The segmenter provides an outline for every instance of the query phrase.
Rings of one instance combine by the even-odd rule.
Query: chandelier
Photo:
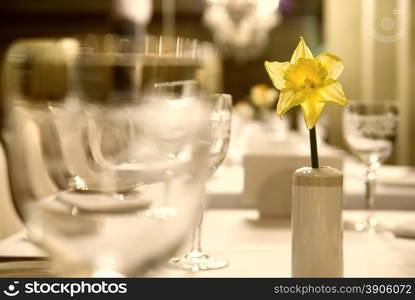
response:
[[[270,30],[280,23],[281,17],[278,11],[279,0],[207,0],[207,7],[204,12],[203,19],[204,24],[210,29],[213,35],[214,41],[224,55],[230,56],[239,61],[245,61],[259,56],[268,43]]]

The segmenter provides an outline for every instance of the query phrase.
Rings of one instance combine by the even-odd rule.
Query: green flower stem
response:
[[[319,168],[318,155],[317,145],[316,130],[314,126],[313,128],[309,130],[310,132],[310,140],[311,158],[312,168]]]

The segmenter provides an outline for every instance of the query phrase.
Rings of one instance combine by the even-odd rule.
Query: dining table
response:
[[[226,268],[197,272],[173,268],[167,262],[159,269],[148,276],[161,277],[291,277],[291,239],[290,216],[265,216],[258,211],[257,203],[243,201],[246,190],[246,173],[242,156],[239,161],[227,159],[212,177],[207,186],[207,207],[203,224],[202,239],[203,249],[214,256],[227,259],[230,263]],[[354,231],[350,224],[365,217],[364,204],[365,186],[364,182],[365,166],[343,150],[336,149],[322,142],[320,151],[339,155],[343,160],[344,187],[343,232],[344,277],[415,277],[415,271],[415,179],[415,167],[389,165],[380,167],[377,194],[376,215],[385,230],[374,234]],[[3,209],[0,213],[0,229],[4,229],[0,241],[0,276],[30,276],[30,272],[25,272],[25,266],[34,266],[47,260],[47,255],[28,240],[25,235],[23,226],[14,211],[6,179],[0,181],[0,190]],[[301,145],[306,150],[307,141],[297,133],[291,133],[286,142],[266,140],[268,137],[255,133],[248,138],[251,147],[244,152],[245,157],[251,153],[277,155],[291,153]],[[0,150],[0,176],[6,178],[5,159],[4,155]],[[188,241],[177,254],[186,253],[189,247]]]
[[[227,259],[230,265],[222,269],[201,271],[184,270],[175,268],[166,261],[161,267],[148,275],[152,277],[183,277],[187,278],[202,277],[209,277],[232,278],[250,277],[262,278],[291,277],[291,240],[290,219],[285,217],[267,218],[261,218],[256,209],[208,209],[205,215],[202,236],[203,249],[214,256]],[[389,229],[379,233],[358,232],[344,228],[343,240],[344,277],[415,277],[415,238],[402,237],[394,230],[403,224],[411,224],[415,227],[415,212],[409,211],[382,211],[377,214],[380,221]],[[25,270],[25,260],[30,268],[36,259],[40,263],[47,258],[46,254],[28,241],[22,231],[5,239],[0,242],[0,277],[17,276],[37,276]],[[345,210],[342,215],[345,222],[352,221],[364,217],[364,211],[358,210]],[[189,243],[185,242],[178,253],[184,252],[189,248]],[[16,260],[20,262],[21,270],[15,270],[13,264]]]
[[[207,211],[204,223],[203,234],[203,249],[208,253],[218,257],[228,259],[229,263],[228,267],[221,269],[194,272],[190,270],[180,270],[174,269],[167,264],[156,276],[165,277],[291,277],[291,234],[289,218],[261,218],[256,210],[250,209],[213,209]],[[380,221],[386,227],[390,229],[377,233],[359,232],[352,230],[344,229],[343,241],[344,277],[415,277],[415,238],[399,237],[394,233],[395,229],[402,224],[411,224],[415,227],[415,212],[409,211],[382,211],[377,214]],[[346,223],[364,217],[364,211],[358,210],[345,210],[342,217]]]

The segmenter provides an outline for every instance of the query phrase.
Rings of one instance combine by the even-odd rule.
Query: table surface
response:
[[[209,254],[229,259],[229,267],[218,270],[204,271],[196,273],[168,268],[162,269],[158,276],[179,277],[289,277],[291,266],[291,238],[290,223],[288,218],[259,219],[257,210],[251,209],[239,209],[245,206],[241,201],[243,190],[244,172],[242,166],[237,164],[230,167],[225,164],[217,172],[207,187],[211,208],[207,211],[204,224],[203,239],[204,248]],[[415,277],[415,239],[396,238],[391,232],[374,235],[349,231],[344,231],[344,269],[346,277]],[[414,230],[415,228],[415,209],[415,187],[410,181],[405,185],[396,184],[396,178],[415,179],[415,169],[407,167],[385,167],[383,184],[379,185],[377,202],[380,207],[390,209],[401,209],[406,211],[382,211],[378,213],[382,223],[394,225],[399,222],[412,221]],[[364,166],[351,160],[346,160],[344,168],[345,208],[357,208],[363,204],[364,192]],[[8,261],[14,256],[36,256],[40,254],[18,236],[14,235],[0,242],[0,262]],[[3,197],[3,214],[0,223],[1,227],[10,226],[11,202],[7,197]],[[361,211],[352,210],[344,210],[344,220],[356,219],[363,215]],[[8,189],[4,181],[0,181],[0,194],[8,196]],[[271,146],[265,148],[267,152],[279,147]],[[4,165],[4,158],[1,152],[0,165]],[[0,172],[5,176],[4,168],[0,168]],[[382,177],[382,168],[378,174]]]
[[[245,203],[243,195],[244,189],[244,179],[243,158],[247,155],[254,155],[258,156],[269,155],[274,157],[290,155],[294,157],[309,156],[309,136],[293,131],[287,132],[287,136],[282,140],[273,139],[258,122],[252,122],[243,121],[242,129],[232,131],[237,136],[232,136],[227,159],[218,170],[208,186],[208,190],[211,208],[228,208],[255,207],[255,203]],[[390,165],[383,165],[378,171],[378,183],[376,197],[376,208],[392,210],[415,210],[415,167]],[[319,141],[319,154],[343,159],[344,191],[344,208],[349,209],[364,209],[366,167],[349,153],[340,149]]]
[[[195,272],[164,268],[158,276],[164,277],[291,277],[291,232],[289,219],[285,218],[260,219],[256,210],[208,210],[205,217],[203,236],[203,249],[211,255],[229,259],[229,266],[223,269]],[[344,230],[344,277],[415,277],[415,239],[398,238],[391,232],[373,234]],[[415,213],[403,211],[378,212],[378,217],[383,224],[390,226],[412,221],[415,229]],[[344,220],[356,220],[363,216],[363,211],[344,211]]]
[[[272,154],[276,155],[289,153],[294,155],[308,153],[308,137],[290,131],[285,142],[271,140],[257,125],[248,125],[247,135],[245,139],[249,149],[239,143],[229,150],[228,156],[234,160],[232,165],[227,161],[219,168],[208,185],[208,206],[212,208],[230,209],[241,208],[256,208],[256,203],[244,203],[244,172],[241,160],[242,156],[248,153]],[[415,167],[397,166],[382,166],[379,172],[379,184],[377,190],[376,208],[392,210],[415,210]],[[364,204],[365,186],[364,180],[365,172],[365,167],[342,151],[321,142],[319,146],[321,155],[325,153],[345,157],[344,166],[344,208],[349,209],[362,209]],[[13,207],[7,182],[6,164],[4,154],[0,147],[0,180],[0,201],[2,208],[0,212],[0,238],[5,237],[22,229],[22,225]],[[236,147],[240,154],[239,161],[235,161],[233,153]]]
[[[378,184],[376,194],[376,209],[399,210],[415,210],[415,168],[404,166],[382,166],[378,171]],[[207,189],[209,200],[209,207],[214,208],[230,209],[237,208],[254,208],[256,203],[244,203],[243,199],[244,185],[244,168],[240,165],[231,165],[233,166],[222,165],[217,171],[208,184]],[[365,185],[365,166],[348,156],[344,161],[343,173],[344,175],[344,207],[347,209],[364,209]],[[398,181],[402,177],[402,184]]]
[[[173,269],[167,265],[157,273],[156,277],[291,277],[291,239],[290,220],[286,218],[278,218],[260,219],[256,210],[235,210],[222,209],[206,211],[203,229],[203,247],[206,252],[217,257],[229,259],[229,266],[222,269],[196,272]],[[391,232],[372,234],[344,230],[344,277],[415,277],[415,239],[398,238]],[[9,261],[13,261],[13,257],[38,257],[42,253],[22,238],[22,233],[10,237],[0,242],[0,272],[0,276],[2,271],[2,265]],[[378,213],[379,220],[385,225],[391,227],[401,224],[410,223],[415,229],[415,212],[401,211],[385,211]],[[363,216],[363,211],[348,210],[344,212],[344,220],[349,221],[358,219]],[[182,254],[188,249],[188,244],[184,244]]]

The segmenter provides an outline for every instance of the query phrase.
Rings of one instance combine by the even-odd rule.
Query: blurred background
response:
[[[305,38],[314,54],[330,51],[343,58],[346,69],[339,79],[349,100],[397,100],[400,106],[400,120],[397,143],[389,163],[415,166],[415,130],[415,119],[410,117],[415,111],[415,105],[412,100],[415,92],[414,56],[411,55],[415,34],[414,22],[411,14],[415,8],[412,0],[261,0],[93,0],[84,1],[22,0],[0,3],[0,47],[6,48],[10,41],[18,38],[68,36],[93,32],[113,32],[129,35],[141,35],[146,34],[180,36],[213,42],[219,51],[219,57],[211,62],[209,83],[212,90],[230,93],[236,104],[248,96],[252,87],[258,84],[272,85],[263,67],[264,60],[288,61],[300,35]],[[325,138],[330,145],[346,148],[341,132],[341,107],[327,106],[327,133]],[[292,130],[304,125],[296,122],[297,118],[292,117],[290,123]]]

